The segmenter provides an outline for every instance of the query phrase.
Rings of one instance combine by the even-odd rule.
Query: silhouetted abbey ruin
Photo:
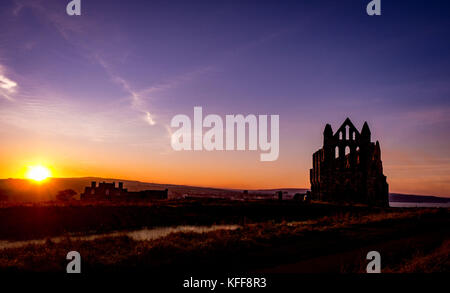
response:
[[[388,206],[388,186],[386,178],[383,174],[380,145],[378,141],[375,143],[371,142],[371,133],[367,122],[365,122],[360,134],[348,117],[338,130],[334,134],[331,125],[327,124],[323,133],[324,137],[323,147],[313,154],[313,167],[310,171],[311,191],[311,195],[313,199],[326,201],[346,201],[364,203],[373,205]]]
[[[80,199],[90,200],[112,200],[116,199],[131,200],[140,200],[163,199],[168,199],[168,190],[152,190],[134,191],[129,191],[123,187],[123,182],[119,182],[117,187],[115,186],[115,182],[110,183],[102,182],[97,186],[95,181],[91,182],[91,186],[85,187],[85,191],[80,195]]]

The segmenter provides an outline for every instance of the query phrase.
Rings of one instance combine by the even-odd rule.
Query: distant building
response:
[[[168,199],[168,189],[162,190],[156,190],[130,191],[123,187],[123,182],[118,182],[118,186],[116,188],[115,182],[109,183],[101,182],[97,185],[95,181],[91,182],[91,186],[85,187],[84,192],[80,194],[80,199],[84,200],[88,200],[92,199],[97,200],[112,200],[116,199],[133,200],[141,200],[164,199]]]
[[[304,192],[306,193],[295,193],[293,199],[293,200],[297,201],[301,201],[307,203],[309,203],[311,199],[311,192],[309,191]]]
[[[371,142],[371,133],[367,122],[365,122],[360,134],[348,117],[338,130],[334,134],[331,125],[327,124],[323,133],[324,137],[323,147],[313,154],[313,167],[310,171],[311,193],[312,199],[327,201],[346,201],[363,203],[382,206],[388,206],[388,185],[384,176],[381,158],[381,151],[379,141],[375,143]]]

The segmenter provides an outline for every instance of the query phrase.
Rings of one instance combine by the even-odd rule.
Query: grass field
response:
[[[63,235],[69,233],[103,233],[120,230],[133,230],[148,227],[188,225],[239,224],[273,221],[277,222],[288,221],[309,220],[327,216],[334,216],[344,214],[360,215],[383,212],[390,213],[389,209],[372,208],[361,206],[337,206],[330,204],[313,204],[309,205],[294,201],[259,200],[249,201],[238,201],[211,199],[204,199],[200,200],[169,200],[150,203],[124,202],[94,202],[74,201],[67,203],[52,202],[27,204],[28,205],[10,203],[2,205],[0,209],[0,226],[0,240],[24,240]]]
[[[166,201],[150,204],[122,203],[83,203],[61,204],[45,203],[29,205],[6,205],[0,208],[0,234],[2,240],[23,240],[63,235],[63,241],[55,242],[48,240],[42,244],[35,244],[0,250],[0,271],[46,271],[63,272],[67,263],[65,257],[68,251],[75,250],[81,253],[84,272],[114,271],[179,272],[247,272],[270,273],[337,272],[364,272],[367,262],[365,258],[368,251],[377,250],[382,254],[382,271],[387,272],[449,272],[449,249],[450,221],[448,209],[409,209],[373,208],[362,206],[342,206],[318,203],[306,204],[293,201],[250,201],[191,200],[187,201]],[[180,232],[149,241],[138,241],[123,235],[92,240],[79,240],[73,235],[80,235],[139,229],[145,227],[187,225],[238,224],[239,229],[210,231],[206,233]]]

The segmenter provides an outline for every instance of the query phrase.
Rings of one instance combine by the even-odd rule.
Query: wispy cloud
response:
[[[103,58],[96,54],[96,60],[105,70],[113,82],[121,86],[124,91],[127,92],[131,105],[133,109],[142,113],[144,121],[153,126],[156,122],[154,116],[146,104],[147,100],[152,98],[154,94],[173,89],[184,83],[188,82],[205,73],[211,70],[211,67],[206,67],[191,71],[171,78],[164,81],[148,87],[142,90],[137,90],[132,87],[128,81],[113,71],[111,67]]]
[[[23,9],[29,8],[35,11],[37,15],[49,23],[59,32],[62,37],[68,41],[70,40],[70,36],[74,33],[79,33],[83,32],[88,25],[87,20],[83,20],[83,22],[79,22],[74,18],[68,17],[58,9],[57,1],[50,2],[46,1],[45,3],[39,0],[29,1],[15,0],[15,5],[12,11],[13,16],[19,16]]]
[[[143,115],[143,119],[150,125],[155,125],[156,123],[152,114],[144,107],[143,102],[139,93],[135,90],[132,87],[125,79],[118,75],[112,70],[110,65],[97,55],[96,59],[100,65],[104,68],[107,73],[112,80],[112,81],[121,86],[123,90],[127,93],[131,102],[131,107],[135,110],[140,112],[145,115]]]
[[[394,112],[396,113],[388,113],[383,115],[383,120],[386,125],[391,129],[397,125],[403,128],[406,124],[408,129],[413,129],[417,127],[431,127],[438,124],[446,124],[450,123],[450,107],[444,106],[439,107],[437,106],[430,106],[430,107],[418,109],[410,109]]]
[[[166,80],[149,87],[139,92],[141,96],[149,97],[153,94],[160,92],[166,91],[177,87],[187,82],[194,80],[195,78],[212,70],[213,68],[212,66],[203,67],[180,75],[178,75]]]
[[[405,120],[414,122],[420,125],[432,125],[440,123],[446,123],[450,122],[450,107],[435,107],[433,108],[425,109],[413,111],[406,112],[403,116]]]
[[[79,18],[69,17],[55,8],[56,0],[50,3],[39,0],[33,1],[15,0],[15,6],[12,11],[13,16],[19,16],[25,8],[33,10],[38,17],[51,26],[58,32],[61,37],[78,50],[81,55],[87,59],[99,64],[105,71],[109,78],[125,92],[130,103],[130,107],[140,115],[141,120],[149,125],[153,126],[157,124],[157,117],[148,102],[158,94],[175,88],[198,77],[211,69],[210,67],[204,67],[171,77],[167,79],[140,89],[135,88],[130,81],[117,70],[113,65],[116,62],[110,62],[111,58],[107,57],[93,46],[91,42],[87,42],[82,33],[94,29],[99,26],[93,18],[83,18],[82,22],[78,21]],[[120,35],[120,31],[114,32]],[[126,58],[127,54],[122,58]]]
[[[50,5],[45,5],[40,1],[31,1],[15,0],[16,5],[12,12],[14,16],[18,16],[24,8],[29,8],[35,11],[37,15],[38,15],[48,23],[70,44],[78,49],[85,54],[88,59],[94,56],[94,60],[104,68],[111,80],[122,88],[128,95],[131,102],[131,108],[143,114],[141,119],[151,125],[155,125],[156,123],[152,113],[147,109],[143,103],[139,93],[133,89],[129,82],[116,73],[106,61],[98,56],[93,49],[79,38],[75,37],[84,31],[86,27],[96,27],[89,19],[83,19],[83,22],[78,22],[76,18],[71,18],[62,13],[55,11],[54,6]]]
[[[37,133],[40,135],[74,138],[81,141],[102,142],[109,142],[126,141],[125,137],[129,138],[134,135],[126,130],[133,126],[134,121],[127,116],[129,112],[119,111],[115,108],[101,108],[93,112],[88,111],[86,106],[73,102],[67,97],[57,94],[53,94],[47,89],[43,89],[35,96],[25,96],[21,94],[20,99],[17,103],[11,103],[0,108],[0,123],[3,127],[12,126],[17,129],[21,129]],[[80,119],[80,113],[84,114]]]
[[[2,97],[8,100],[12,101],[14,100],[12,96],[17,90],[18,86],[17,82],[14,81],[7,77],[5,71],[6,71],[2,65],[0,65],[0,97]]]

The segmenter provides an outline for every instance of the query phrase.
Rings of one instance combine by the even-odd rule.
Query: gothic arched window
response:
[[[351,147],[347,146],[345,148],[345,155],[351,154],[350,153],[350,148]]]

